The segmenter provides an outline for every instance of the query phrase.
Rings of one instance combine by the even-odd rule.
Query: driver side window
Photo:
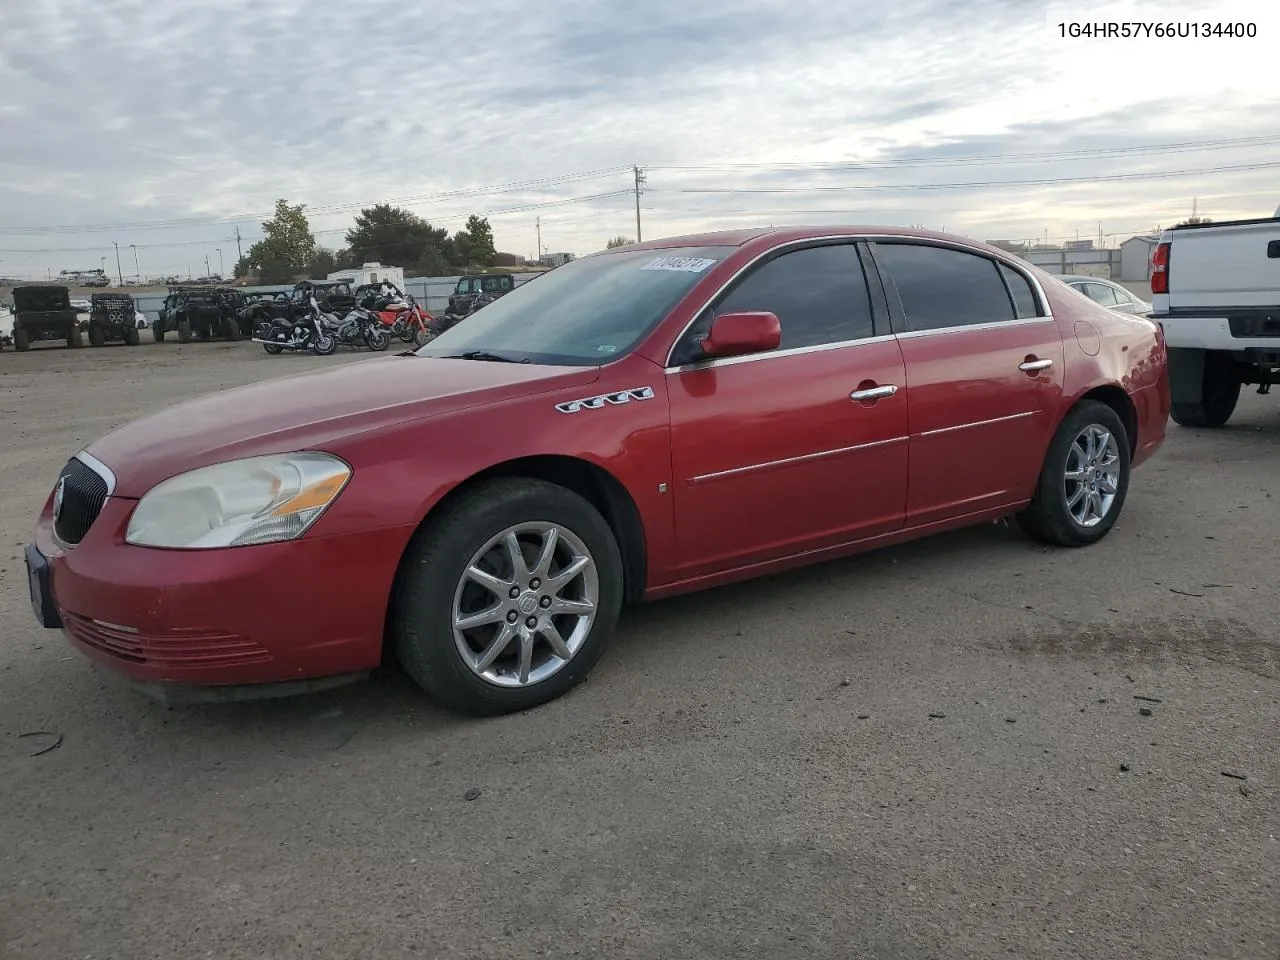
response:
[[[779,316],[782,337],[779,350],[825,345],[870,337],[875,334],[869,293],[858,252],[852,243],[837,243],[794,250],[775,257],[752,269],[704,312],[686,332],[672,360],[678,366],[699,358],[698,341],[708,333],[715,317],[730,312],[767,311]]]

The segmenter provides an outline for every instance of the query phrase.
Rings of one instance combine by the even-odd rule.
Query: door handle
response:
[[[1038,359],[1034,360],[1028,360],[1018,365],[1020,370],[1026,372],[1034,372],[1046,369],[1053,365],[1053,359]]]
[[[850,399],[856,401],[864,401],[890,397],[896,394],[898,388],[894,385],[884,385],[865,389],[855,390],[850,395]]]

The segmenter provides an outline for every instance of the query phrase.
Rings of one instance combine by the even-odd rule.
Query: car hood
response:
[[[599,378],[599,369],[399,356],[386,356],[332,368],[273,379],[204,396],[132,422],[89,444],[85,451],[110,467],[116,478],[115,495],[138,498],[161,480],[189,470],[230,459],[304,449],[319,449],[353,435],[407,421],[437,416],[469,407],[585,385]]]

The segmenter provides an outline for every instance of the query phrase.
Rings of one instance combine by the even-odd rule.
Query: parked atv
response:
[[[85,345],[79,325],[79,311],[72,305],[68,287],[60,285],[29,285],[16,287],[12,290],[13,306],[13,325],[12,340],[15,351],[27,351],[33,342],[63,340],[69,348],[79,348]]]
[[[97,348],[109,342],[119,342],[136,347],[140,342],[135,302],[130,294],[93,294],[90,301],[90,309],[87,329],[89,344]]]
[[[176,332],[179,342],[188,343],[195,339],[203,341],[220,338],[236,341],[252,334],[253,321],[240,315],[239,311],[247,300],[242,291],[205,287],[170,287],[170,291],[152,329],[155,342],[162,342],[168,332]]]

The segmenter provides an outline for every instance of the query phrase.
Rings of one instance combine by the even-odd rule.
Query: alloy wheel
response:
[[[581,538],[563,526],[547,522],[529,522],[509,527],[496,535],[472,556],[455,591],[452,614],[455,645],[464,663],[480,678],[499,687],[527,687],[544,681],[565,668],[589,637],[599,604],[599,576],[595,560]]]
[[[1089,424],[1077,435],[1069,448],[1064,479],[1064,489],[1068,510],[1075,522],[1086,528],[1095,526],[1104,520],[1114,504],[1119,488],[1121,467],[1119,451],[1114,434],[1101,424]]]

